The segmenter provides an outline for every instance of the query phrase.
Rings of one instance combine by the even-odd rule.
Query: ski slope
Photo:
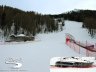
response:
[[[0,70],[5,69],[10,70],[9,65],[6,65],[5,63],[5,59],[9,57],[12,58],[22,58],[22,67],[19,69],[23,70],[27,70],[27,72],[50,72],[50,59],[54,57],[58,57],[73,56],[80,57],[85,56],[77,53],[73,50],[68,47],[65,43],[65,33],[69,33],[73,35],[75,38],[83,41],[85,40],[89,40],[93,42],[96,42],[95,39],[91,39],[91,38],[88,34],[86,30],[81,28],[82,24],[81,22],[67,21],[65,21],[65,28],[64,26],[63,31],[59,32],[50,33],[46,34],[39,34],[36,36],[36,40],[35,41],[27,42],[19,42],[21,43],[16,42],[8,43],[4,43],[0,42]],[[55,72],[57,71],[58,72],[58,70],[55,71],[55,70],[52,69],[51,72]],[[63,72],[64,71],[60,71],[63,70],[62,68],[59,72]],[[68,72],[67,70],[66,72]],[[75,72],[77,72],[76,70]],[[91,72],[90,70],[89,72]]]

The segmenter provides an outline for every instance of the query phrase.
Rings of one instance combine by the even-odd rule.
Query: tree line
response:
[[[54,18],[52,18],[48,15],[43,15],[39,13],[32,11],[25,11],[15,8],[7,6],[0,6],[0,28],[4,33],[5,36],[7,36],[11,34],[13,30],[15,35],[22,33],[28,35],[32,35],[34,36],[38,33],[44,33],[49,32],[58,31],[58,24],[54,22]],[[14,29],[12,28],[13,26],[14,28]]]
[[[94,37],[96,34],[96,11],[94,10],[78,10],[76,9],[65,13],[54,15],[49,15],[50,17],[55,18],[64,18],[66,20],[70,20],[79,22],[83,22],[83,23],[82,27],[85,28],[89,29],[88,30],[88,33],[92,36],[90,37]]]
[[[88,30],[89,35],[90,34],[92,38],[96,36],[96,18],[90,17],[86,17],[83,22],[83,23],[82,27],[85,28],[89,29]]]

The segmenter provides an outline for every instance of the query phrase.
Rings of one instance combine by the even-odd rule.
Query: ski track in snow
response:
[[[26,72],[71,72],[69,71],[74,72],[70,70],[74,70],[72,69],[68,70],[70,69],[63,69],[59,70],[58,68],[58,70],[54,69],[50,69],[50,59],[54,57],[75,56],[80,57],[85,56],[77,53],[73,50],[68,47],[65,43],[65,33],[69,33],[71,34],[78,40],[86,41],[87,40],[94,42],[96,42],[96,40],[95,39],[91,39],[91,38],[86,31],[86,29],[83,29],[81,28],[82,24],[81,22],[67,21],[65,21],[65,26],[63,31],[59,32],[50,33],[46,34],[38,34],[36,37],[36,41],[28,42],[12,43],[0,44],[0,60],[1,64],[0,65],[0,70],[5,69],[9,69],[4,63],[4,59],[9,58],[7,57],[18,58],[22,58],[23,60],[22,68],[20,68],[28,71]],[[88,72],[93,72],[93,70],[96,70],[96,69],[91,69],[87,71]],[[76,72],[80,72],[79,70],[77,71],[73,71]],[[81,70],[84,72],[86,72],[86,71]]]

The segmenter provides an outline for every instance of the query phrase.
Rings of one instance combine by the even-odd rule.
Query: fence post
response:
[[[88,56],[87,52],[87,48],[86,51],[86,56]],[[86,41],[86,47],[87,45],[87,39]]]
[[[80,53],[80,46],[79,47],[79,55]],[[80,41],[79,40],[79,45],[80,45]]]
[[[88,50],[86,48],[86,56],[88,56],[87,52]]]
[[[94,47],[96,48],[96,42]]]
[[[74,42],[74,46],[73,48],[75,51],[76,44]]]

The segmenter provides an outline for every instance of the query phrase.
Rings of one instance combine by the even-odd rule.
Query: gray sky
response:
[[[87,9],[96,10],[96,0],[0,0],[0,5],[5,5],[17,8],[21,9],[25,11],[35,11],[39,13],[46,14],[58,14],[69,11],[75,9]]]

